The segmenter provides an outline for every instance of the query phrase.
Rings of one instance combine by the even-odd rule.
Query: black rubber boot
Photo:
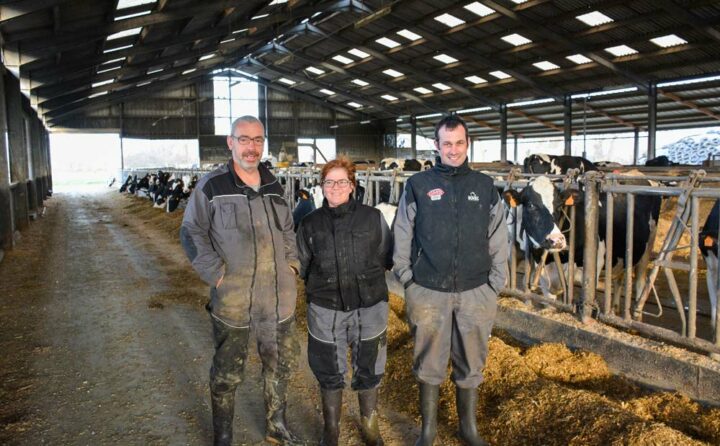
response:
[[[232,432],[235,400],[234,391],[220,394],[211,391],[211,399],[213,423],[213,446],[230,446],[232,443],[233,434]]]
[[[367,446],[383,446],[384,443],[379,430],[378,421],[377,405],[378,387],[371,389],[358,391],[358,397],[361,419],[361,432],[363,440]]]
[[[324,427],[320,446],[338,446],[339,436],[339,425],[342,408],[342,399],[343,389],[335,389],[331,390],[325,389],[321,389],[321,393],[323,410]]]
[[[437,432],[437,408],[439,396],[439,386],[420,383],[420,409],[422,417],[422,426],[421,435],[416,442],[414,446],[432,446],[434,442]]]
[[[465,389],[458,387],[456,389],[456,399],[457,411],[459,419],[459,429],[458,436],[466,445],[473,446],[487,446],[488,444],[479,436],[477,431],[476,412],[478,394],[476,388]]]

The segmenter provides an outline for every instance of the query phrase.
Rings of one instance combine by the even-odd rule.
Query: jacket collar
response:
[[[337,207],[333,208],[330,207],[327,201],[327,199],[323,199],[322,207],[333,217],[340,217],[344,215],[348,214],[352,212],[356,209],[357,204],[357,200],[353,199],[351,195],[349,201]]]
[[[433,168],[435,171],[444,176],[450,176],[463,175],[469,173],[471,170],[469,164],[467,157],[461,165],[457,167],[449,166],[442,164],[441,158],[437,155],[435,164]]]
[[[263,187],[275,183],[277,180],[267,167],[261,163],[258,167],[260,175],[260,192],[262,192]],[[254,193],[256,192],[253,189],[244,183],[237,174],[234,168],[234,162],[232,158],[228,162],[228,169],[233,180],[235,185],[240,188],[245,188]]]

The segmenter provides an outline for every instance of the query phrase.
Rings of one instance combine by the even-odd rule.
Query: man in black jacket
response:
[[[465,443],[473,446],[486,444],[477,433],[475,410],[477,402],[477,388],[482,380],[482,373],[488,349],[488,342],[495,316],[497,292],[504,286],[507,255],[507,234],[502,203],[490,177],[470,169],[467,158],[468,142],[467,125],[458,116],[447,116],[436,125],[435,144],[440,156],[433,169],[416,174],[409,179],[400,202],[394,225],[394,272],[405,288],[407,312],[414,339],[413,371],[420,384],[420,400],[422,420],[422,431],[416,445],[431,446],[436,435],[437,407],[440,385],[445,379],[448,360],[452,359],[452,378],[457,388],[457,410],[460,422],[459,436]]]

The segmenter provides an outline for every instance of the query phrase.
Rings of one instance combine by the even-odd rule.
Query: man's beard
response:
[[[241,168],[245,170],[255,169],[259,166],[260,160],[260,154],[256,152],[250,152],[251,153],[255,155],[256,155],[256,160],[254,162],[250,162],[246,161],[242,156],[249,152],[244,152],[246,153],[241,154],[241,155],[237,161]]]

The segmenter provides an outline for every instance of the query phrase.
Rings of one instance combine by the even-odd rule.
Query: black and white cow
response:
[[[597,167],[600,168],[608,168],[608,169],[612,168],[623,167],[624,166],[620,163],[609,161],[596,161],[592,163]]]
[[[599,169],[590,161],[582,157],[565,155],[533,154],[524,159],[524,173],[547,174],[554,174],[559,175],[567,173],[569,169],[579,169],[580,174],[590,171],[595,171]]]
[[[561,251],[566,250],[566,239],[561,232],[568,226],[567,222],[559,229],[556,223],[562,207],[571,205],[576,207],[575,253],[576,277],[572,278],[572,284],[580,277],[584,259],[584,195],[582,191],[572,189],[561,193],[546,176],[541,176],[531,180],[521,194],[513,190],[504,192],[504,197],[507,203],[518,207],[518,233],[514,237],[524,249],[530,242],[534,261],[540,261],[542,250]],[[632,263],[636,268],[636,276],[644,278],[648,257],[654,241],[654,237],[660,210],[660,197],[638,195],[635,200],[633,234]],[[627,205],[624,194],[619,194],[614,197],[613,216],[613,239],[612,264],[610,268],[626,261],[625,241]],[[606,246],[605,248],[607,197],[602,193],[599,205],[599,242],[597,254],[597,268],[598,276],[604,264]],[[541,285],[545,297],[554,298],[557,287],[555,265],[549,265],[546,269],[548,273]],[[650,185],[650,181],[634,180],[624,184]],[[567,255],[564,251],[561,256],[564,270],[567,265]],[[641,291],[642,281],[637,281],[636,294]],[[627,172],[628,175],[641,176],[640,172]]]
[[[413,171],[415,172],[423,170],[423,163],[422,163],[416,159],[385,158],[381,161],[379,166],[380,170],[388,170],[397,169],[403,171]]]
[[[706,278],[708,292],[711,308],[711,322],[713,329],[716,328],[718,294],[720,283],[718,276],[718,230],[720,226],[720,200],[716,200],[713,207],[702,228],[699,233],[699,248],[705,260],[707,269]]]
[[[679,164],[672,161],[665,155],[662,155],[655,158],[646,161],[645,166],[663,167],[672,166]]]
[[[119,190],[120,193],[127,192],[127,191],[131,184],[133,179],[132,175],[128,175],[127,179],[125,181],[121,186]]]

